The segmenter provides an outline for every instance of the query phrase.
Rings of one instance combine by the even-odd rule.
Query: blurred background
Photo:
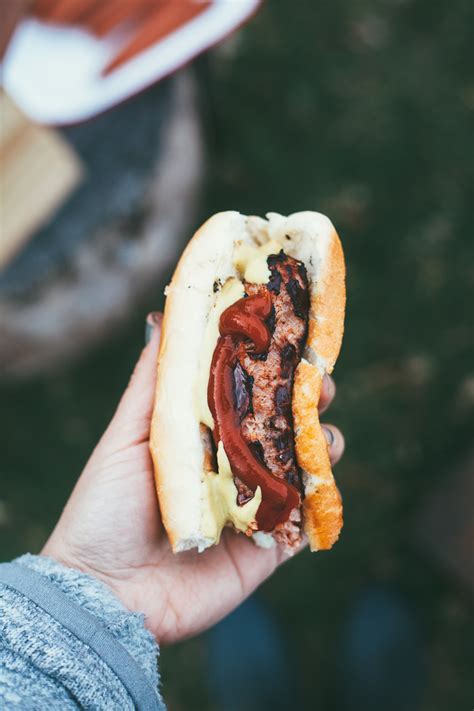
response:
[[[263,4],[245,26],[188,65],[132,99],[94,118],[61,128],[43,127],[59,152],[69,188],[50,200],[49,213],[14,233],[15,248],[5,251],[0,278],[1,438],[0,559],[41,549],[94,445],[107,424],[142,346],[146,312],[163,308],[163,290],[185,241],[208,215],[227,208],[254,214],[312,209],[328,214],[341,235],[347,262],[348,305],[344,345],[335,373],[339,393],[329,417],[346,435],[346,455],[335,472],[344,500],[345,524],[340,541],[330,553],[298,555],[261,588],[255,600],[281,647],[281,675],[296,692],[286,706],[327,711],[372,708],[370,700],[357,696],[355,676],[376,673],[367,648],[374,634],[395,638],[386,688],[405,688],[407,699],[393,708],[448,711],[473,708],[473,650],[474,352],[473,325],[474,239],[474,75],[473,71],[474,5],[467,0],[438,3],[421,0],[357,0],[353,3],[274,0]],[[162,651],[160,663],[165,696],[171,710],[240,708],[221,700],[210,662],[219,648],[219,630]],[[33,201],[45,168],[44,157],[34,151],[38,173],[27,193]],[[33,130],[20,109],[9,107],[24,131]],[[230,647],[229,658],[241,652]]]

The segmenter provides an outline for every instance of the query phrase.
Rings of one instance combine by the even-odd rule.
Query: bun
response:
[[[201,525],[205,448],[195,407],[194,390],[199,368],[199,357],[208,316],[215,297],[215,284],[222,284],[230,277],[239,277],[233,262],[234,243],[241,241],[258,246],[269,240],[278,241],[287,254],[304,262],[310,285],[311,304],[308,338],[303,358],[296,369],[292,403],[294,422],[296,457],[302,472],[305,494],[303,505],[304,528],[312,550],[330,548],[337,539],[342,525],[342,503],[331,471],[327,444],[319,423],[317,408],[323,375],[332,372],[342,341],[345,301],[345,269],[342,249],[337,233],[328,218],[316,212],[299,212],[286,217],[270,212],[266,220],[258,217],[247,217],[233,211],[215,214],[196,233],[183,253],[166,293],[167,297],[162,331],[154,411],[151,426],[150,447],[155,467],[155,478],[162,517],[174,552],[197,547],[201,551],[214,543],[215,539],[202,534]]]

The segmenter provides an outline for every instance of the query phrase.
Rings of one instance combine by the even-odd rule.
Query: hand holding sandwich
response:
[[[195,550],[173,555],[164,529],[157,504],[152,462],[149,451],[149,435],[156,375],[156,362],[160,336],[160,320],[155,318],[155,328],[150,342],[144,350],[125,393],[110,424],[87,464],[60,519],[43,552],[64,564],[84,571],[100,579],[111,588],[128,609],[145,613],[147,625],[155,635],[159,643],[167,643],[183,639],[212,625],[235,607],[272,573],[287,557],[280,547],[266,549],[258,547],[245,537],[227,529],[223,532],[221,543],[200,554]],[[330,453],[332,463],[337,462],[342,455],[344,445],[342,435],[336,428],[325,426],[331,440]],[[330,404],[335,390],[332,379],[325,377],[318,409],[322,412]]]

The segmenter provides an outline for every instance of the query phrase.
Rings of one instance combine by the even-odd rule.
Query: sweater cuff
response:
[[[143,615],[128,611],[105,584],[86,574],[62,565],[50,558],[26,554],[14,561],[18,570],[25,569],[23,588],[13,580],[14,587],[41,607],[85,644],[90,646],[110,666],[127,688],[127,680],[131,682],[129,686],[137,688],[141,685],[136,680],[137,673],[142,679],[142,685],[154,690],[159,707],[163,708],[157,691],[159,682],[157,661],[158,647],[151,633],[145,628]],[[49,588],[39,590],[42,586],[33,584],[27,579],[29,575],[35,578],[35,574],[42,577]],[[52,605],[47,599],[47,589],[62,596]],[[135,679],[130,667],[135,666],[134,661],[137,665]],[[28,596],[28,588],[35,592]],[[128,657],[130,664],[125,663]]]

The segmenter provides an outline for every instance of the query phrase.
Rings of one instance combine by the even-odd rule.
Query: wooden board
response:
[[[0,96],[0,269],[5,267],[26,242],[54,213],[78,184],[81,178],[83,168],[75,152],[57,131],[33,124],[26,119],[2,90]]]

